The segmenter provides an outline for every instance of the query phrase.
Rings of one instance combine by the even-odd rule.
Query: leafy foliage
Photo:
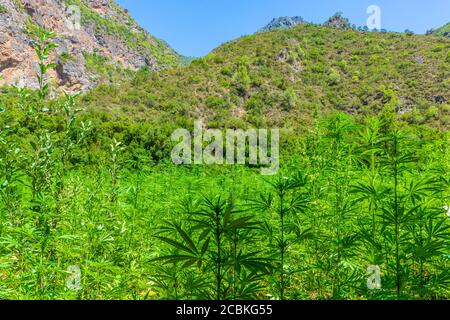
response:
[[[316,33],[326,36],[320,28],[306,26],[287,33],[294,36],[305,35],[305,51],[297,50],[293,63],[305,56],[308,77],[302,78],[304,89],[274,74],[274,69],[263,65],[270,59],[261,52],[224,63],[219,52],[193,62],[186,70],[198,71],[197,75],[186,73],[175,86],[165,86],[179,70],[153,75],[141,71],[131,85],[122,88],[103,86],[80,99],[76,93],[50,100],[46,73],[53,67],[48,55],[55,46],[52,33],[41,29],[34,30],[34,46],[39,59],[39,90],[34,92],[24,88],[6,88],[0,98],[0,298],[7,299],[416,299],[448,299],[450,295],[449,258],[450,152],[448,131],[397,122],[401,99],[395,86],[383,85],[372,102],[381,109],[377,115],[354,116],[338,111],[322,113],[315,98],[319,86],[331,101],[345,101],[337,89],[348,77],[326,84],[333,73],[349,68],[342,60],[331,72],[321,51],[307,45]],[[251,111],[254,123],[271,124],[278,122],[262,116],[268,101],[285,109],[285,125],[289,124],[289,114],[298,112],[304,97],[311,97],[309,126],[283,130],[281,170],[277,176],[263,180],[256,168],[244,166],[196,166],[176,167],[167,160],[171,148],[168,137],[174,128],[190,126],[189,108],[179,87],[188,79],[197,100],[207,99],[208,107],[225,117],[216,124],[228,124],[223,109],[241,103]],[[145,105],[154,113],[151,121],[144,123],[102,111],[81,112],[78,106],[100,101],[101,97]],[[72,265],[81,269],[81,287],[66,286]],[[375,289],[368,287],[368,270],[380,270],[382,283]],[[227,90],[204,86],[206,72],[220,80]],[[239,50],[246,50],[262,37],[267,40],[270,36],[241,39]],[[358,34],[326,29],[338,36],[337,43]],[[274,65],[291,70],[292,64],[284,65],[285,50]],[[370,87],[360,84],[352,87],[371,97]],[[440,50],[449,44],[443,39],[430,42]],[[367,38],[383,46],[383,35],[372,35]],[[398,66],[401,73],[415,68],[407,63]],[[429,91],[439,90],[441,84],[429,83]],[[123,88],[138,90],[127,95],[122,92]],[[142,89],[149,83],[155,85],[148,92]],[[231,44],[220,49],[226,52],[235,46]],[[274,32],[276,41],[285,33]],[[280,53],[275,42],[272,54]],[[368,58],[354,53],[356,60]],[[361,67],[360,77],[367,77]],[[162,90],[160,97],[152,90]]]
[[[267,32],[241,38],[221,46],[205,57],[193,61],[188,66],[154,74],[142,72],[137,75],[135,80],[115,86],[107,91],[102,87],[89,93],[82,101],[87,109],[113,111],[118,117],[154,121],[164,123],[165,119],[182,118],[195,119],[202,118],[212,126],[229,127],[239,123],[252,126],[272,126],[292,128],[303,130],[312,123],[314,112],[319,109],[321,115],[326,116],[336,110],[351,114],[359,118],[380,114],[388,101],[392,101],[393,116],[399,121],[409,124],[429,125],[448,130],[449,116],[449,60],[450,40],[444,37],[373,32],[337,29],[307,24],[302,24],[292,29]],[[225,103],[211,105],[210,97],[215,97]],[[255,108],[256,99],[260,106]]]

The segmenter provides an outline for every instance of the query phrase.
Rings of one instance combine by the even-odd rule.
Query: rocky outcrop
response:
[[[37,84],[35,76],[37,61],[29,36],[25,33],[26,25],[30,23],[39,25],[55,32],[57,36],[56,41],[59,46],[52,58],[58,66],[49,75],[56,84],[70,91],[86,90],[96,85],[98,81],[94,70],[90,70],[85,57],[90,54],[101,55],[118,68],[135,70],[147,66],[152,70],[158,70],[177,65],[181,62],[181,57],[162,41],[153,37],[144,30],[129,16],[127,12],[111,0],[0,0],[0,85],[13,84],[35,88]]]
[[[298,16],[294,16],[292,17],[281,17],[273,19],[270,23],[260,30],[259,32],[264,32],[283,29],[290,29],[302,24],[308,23],[302,17]],[[350,23],[348,19],[342,16],[342,13],[339,12],[332,16],[327,21],[323,23],[323,26],[335,28],[340,29],[350,29],[355,27]]]
[[[264,32],[276,30],[281,29],[288,29],[293,28],[298,25],[301,24],[305,23],[305,22],[302,17],[298,16],[293,16],[295,17],[281,17],[273,19],[270,23],[260,30],[260,32]]]
[[[329,18],[323,25],[329,27],[346,30],[346,29],[350,29],[353,27],[352,26],[348,19],[342,16],[342,13],[336,13],[336,14]]]

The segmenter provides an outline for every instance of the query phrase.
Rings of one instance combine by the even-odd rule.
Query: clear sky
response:
[[[417,33],[424,33],[432,27],[439,27],[450,21],[450,0],[116,0],[119,4],[128,9],[135,20],[152,34],[166,41],[178,52],[187,56],[203,56],[222,43],[253,33],[270,22],[272,18],[283,16],[301,16],[307,21],[315,23],[322,23],[335,13],[340,11],[354,23],[359,26],[365,25],[369,16],[366,12],[369,5],[377,5],[381,8],[382,28],[394,31],[402,31],[409,29]]]

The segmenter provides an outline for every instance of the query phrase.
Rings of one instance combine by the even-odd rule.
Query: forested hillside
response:
[[[292,29],[261,33],[241,38],[218,48],[204,58],[195,60],[187,68],[179,68],[153,75],[142,72],[132,81],[123,85],[97,88],[83,99],[87,109],[114,111],[118,115],[126,114],[135,119],[150,119],[176,116],[203,117],[213,126],[252,124],[263,124],[298,128],[309,124],[315,111],[323,114],[337,110],[354,115],[377,115],[387,106],[391,107],[402,121],[417,124],[427,124],[441,128],[447,128],[449,122],[450,56],[450,39],[441,37],[346,30],[303,24]]]
[[[450,95],[450,39],[443,37],[361,31],[303,24],[294,28],[260,33],[227,43],[187,66],[158,71],[142,69],[128,82],[101,85],[82,95],[67,92],[61,97],[51,98],[51,73],[54,67],[58,35],[39,26],[31,27],[28,34],[37,63],[36,88],[4,86],[0,93],[0,299],[131,299],[136,300],[191,299],[235,300],[243,299],[382,300],[430,300],[450,298]],[[171,160],[172,134],[177,128],[192,129],[197,118],[203,120],[205,129],[261,129],[280,128],[280,170],[274,176],[261,176],[260,165],[249,163],[237,165],[175,165]],[[330,18],[330,26],[341,23]]]

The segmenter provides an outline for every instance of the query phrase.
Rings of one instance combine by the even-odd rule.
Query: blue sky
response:
[[[382,20],[382,27],[389,30],[402,31],[409,29],[417,33],[424,33],[432,27],[439,27],[450,21],[450,0],[445,0],[116,0],[119,4],[128,9],[137,22],[154,35],[166,41],[181,54],[189,56],[203,56],[224,42],[253,33],[268,23],[273,17],[301,15],[305,20],[316,23],[321,23],[336,12],[340,11],[356,25],[365,25],[369,15],[366,12],[369,5],[377,5],[381,8]]]

